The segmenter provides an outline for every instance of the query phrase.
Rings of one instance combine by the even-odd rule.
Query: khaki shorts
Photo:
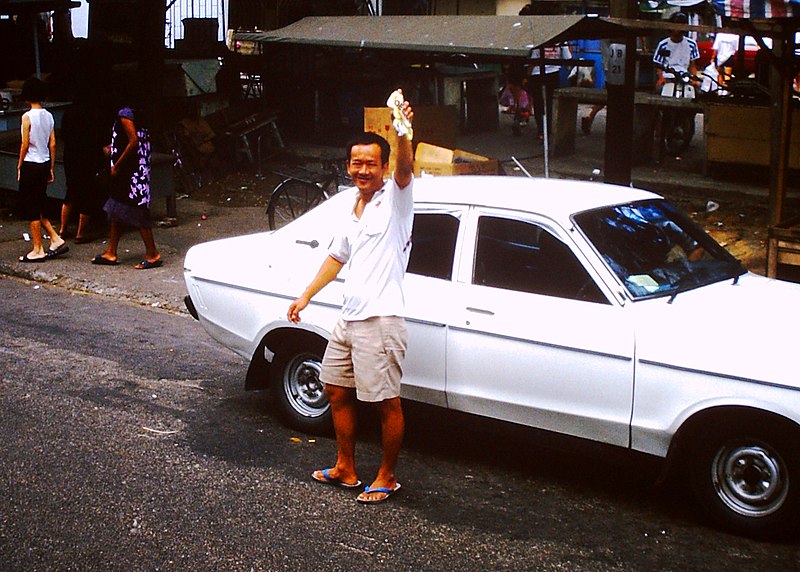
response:
[[[402,372],[401,366],[407,347],[407,330],[404,318],[395,316],[381,316],[358,321],[346,321],[340,318],[337,323],[328,344],[323,358],[320,379],[323,383],[356,389],[357,399],[361,401],[376,402],[399,397]]]

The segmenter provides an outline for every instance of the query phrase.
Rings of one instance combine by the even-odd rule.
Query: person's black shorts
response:
[[[20,216],[29,221],[39,220],[44,213],[46,205],[47,197],[46,193],[50,171],[50,162],[36,163],[24,161],[20,169],[19,192],[20,193],[19,202]]]

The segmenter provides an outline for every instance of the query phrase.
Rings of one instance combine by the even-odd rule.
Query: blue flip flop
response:
[[[354,483],[346,483],[337,478],[330,475],[331,468],[313,472],[311,477],[316,481],[325,484],[336,486],[347,489],[352,489],[360,487],[363,483],[359,480]],[[317,476],[318,471],[323,475]]]
[[[378,487],[371,488],[370,486],[365,487],[364,491],[357,497],[357,501],[363,504],[374,504],[383,502],[387,500],[396,492],[400,490],[401,485],[399,482],[395,484],[394,488]],[[370,493],[384,493],[386,496],[376,499],[369,498],[365,496]]]

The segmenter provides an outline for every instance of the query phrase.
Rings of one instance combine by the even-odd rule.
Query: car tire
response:
[[[692,450],[690,472],[695,495],[708,514],[720,525],[739,534],[760,537],[775,537],[794,532],[800,507],[800,465],[797,446],[797,431],[773,420],[746,419],[723,427],[705,428],[703,437]]]
[[[302,347],[291,346],[279,352],[276,356],[271,369],[272,374],[271,391],[279,414],[289,426],[304,432],[315,434],[329,434],[332,430],[332,424],[330,408],[322,383],[319,379],[322,358],[325,348],[325,342],[321,340]]]

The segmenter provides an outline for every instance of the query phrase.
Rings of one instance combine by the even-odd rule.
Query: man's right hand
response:
[[[287,313],[287,317],[289,321],[296,324],[300,322],[300,312],[308,306],[309,300],[302,296],[292,302]]]

